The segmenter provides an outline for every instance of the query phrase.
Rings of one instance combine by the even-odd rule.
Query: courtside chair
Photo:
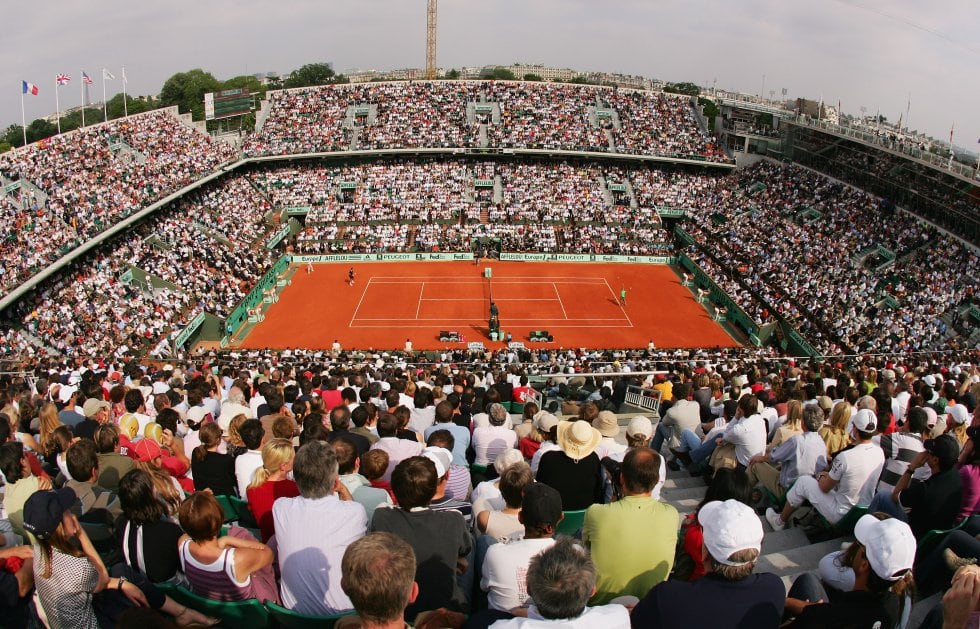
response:
[[[268,609],[262,603],[255,599],[226,602],[216,601],[202,597],[181,586],[167,585],[156,586],[168,596],[179,603],[203,613],[220,619],[219,626],[240,629],[265,629],[272,625]]]
[[[339,619],[345,616],[352,615],[353,611],[346,612],[329,616],[321,616],[301,614],[290,610],[271,602],[267,602],[266,607],[272,619],[281,627],[288,629],[331,629]]]
[[[582,509],[583,510],[563,511],[563,519],[559,523],[555,529],[555,534],[563,534],[578,538],[581,538],[581,531],[583,527],[586,510]]]

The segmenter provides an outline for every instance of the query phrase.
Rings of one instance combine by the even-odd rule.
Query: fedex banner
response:
[[[632,256],[597,254],[538,253],[504,253],[499,254],[502,261],[577,262],[625,263],[640,264],[656,264],[661,265],[674,263],[674,257],[640,256]]]
[[[398,261],[473,261],[473,253],[446,253],[436,252],[434,253],[388,253],[366,254],[334,254],[312,255],[293,255],[291,261],[295,264],[341,262],[375,262]]]

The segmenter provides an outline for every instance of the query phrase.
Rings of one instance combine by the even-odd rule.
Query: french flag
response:
[[[22,81],[22,94],[38,95],[39,89],[37,85],[24,81]]]

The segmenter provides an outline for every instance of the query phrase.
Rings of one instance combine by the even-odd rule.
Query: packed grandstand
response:
[[[632,594],[633,626],[706,625],[775,627],[795,614],[800,626],[830,626],[829,621],[788,603],[778,577],[802,600],[808,569],[842,590],[871,583],[884,602],[872,611],[896,626],[909,626],[911,558],[903,559],[907,534],[866,514],[871,504],[892,514],[908,479],[949,473],[947,450],[953,442],[966,480],[951,509],[908,500],[922,553],[915,565],[917,622],[936,604],[963,558],[973,557],[980,434],[980,302],[975,231],[953,229],[976,201],[972,187],[953,195],[938,175],[919,200],[882,198],[883,181],[924,167],[911,159],[870,147],[855,151],[828,133],[821,144],[801,125],[801,159],[754,159],[736,168],[735,152],[709,130],[694,100],[679,95],[581,85],[479,81],[437,81],[324,86],[272,92],[240,146],[207,135],[174,110],[150,112],[91,126],[0,155],[0,211],[6,231],[0,266],[0,426],[10,438],[0,449],[7,493],[0,525],[7,546],[40,531],[38,549],[82,564],[119,561],[126,570],[105,577],[114,589],[156,592],[149,602],[182,624],[211,622],[192,609],[223,617],[230,627],[333,621],[379,595],[352,595],[346,542],[391,530],[432,555],[436,570],[416,573],[422,596],[404,614],[419,626],[488,626],[529,601],[525,583],[493,573],[502,546],[550,551],[555,533],[577,536],[592,548],[586,597],[600,611],[576,626],[630,626],[626,608],[606,604]],[[555,343],[447,347],[439,351],[366,347],[235,349],[227,340],[193,348],[192,323],[207,314],[231,335],[265,278],[276,277],[285,256],[410,252],[589,254],[666,259],[744,345],[730,350],[695,347],[562,348]],[[65,554],[43,531],[51,481],[85,493],[84,476],[108,487],[82,500],[82,514],[119,509],[133,526],[84,519],[80,529],[96,543],[88,557]],[[841,483],[831,509],[805,489],[835,456],[868,477]],[[249,583],[219,578],[201,559],[217,547],[222,523],[231,527],[221,543],[248,558]],[[696,582],[727,581],[693,605],[675,611],[661,581]],[[62,593],[38,586],[38,608],[68,626],[95,615],[87,601],[75,611],[53,605]],[[427,511],[431,502],[453,529],[401,530],[384,515]],[[820,457],[789,461],[785,445],[809,439]],[[638,501],[660,514],[641,521],[612,509]],[[303,545],[328,544],[329,568],[312,566]],[[747,131],[763,139],[787,135],[787,130],[754,125]],[[955,545],[929,530],[956,528],[969,539]],[[527,556],[520,567],[529,582],[544,564]],[[870,451],[888,460],[868,467],[852,453]],[[315,507],[338,488],[346,506]],[[540,584],[534,613],[551,614]],[[842,162],[822,169],[829,151],[842,153]],[[57,563],[54,582],[78,567]],[[391,554],[405,545],[383,537]],[[429,479],[437,493],[418,496]],[[828,475],[851,474],[841,462]]]

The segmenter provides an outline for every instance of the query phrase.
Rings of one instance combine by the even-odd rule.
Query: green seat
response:
[[[282,627],[288,629],[312,629],[316,628],[323,629],[330,629],[336,624],[337,620],[345,616],[354,614],[353,611],[327,616],[320,616],[301,614],[293,611],[271,602],[267,602],[266,607],[271,617]]]
[[[850,509],[834,527],[841,535],[851,535],[858,520],[869,512],[868,506],[856,505]]]
[[[220,626],[231,627],[238,629],[265,629],[271,625],[269,610],[263,604],[255,599],[239,601],[222,602],[204,598],[182,587],[173,585],[159,588],[171,598],[181,604],[194,609],[204,614],[221,619]]]
[[[250,529],[258,529],[259,526],[250,510],[246,501],[234,496],[227,496],[238,517],[237,518],[240,526]]]
[[[567,535],[575,537],[581,537],[580,532],[583,526],[586,509],[571,511],[563,511],[563,518],[556,528],[554,533]]]
[[[224,522],[228,523],[236,521],[238,518],[238,514],[234,505],[231,501],[232,497],[225,495],[215,495],[215,497],[222,509],[224,516]]]
[[[944,537],[950,533],[963,528],[970,520],[971,516],[963,519],[959,524],[949,529],[933,529],[925,533],[917,545],[918,550],[917,554],[921,555],[923,549],[936,544]]]
[[[486,474],[488,466],[484,465],[479,465],[474,463],[469,466],[470,472],[476,472],[480,474]]]
[[[525,404],[516,402],[510,402],[510,412],[516,414],[522,414],[524,410]]]

